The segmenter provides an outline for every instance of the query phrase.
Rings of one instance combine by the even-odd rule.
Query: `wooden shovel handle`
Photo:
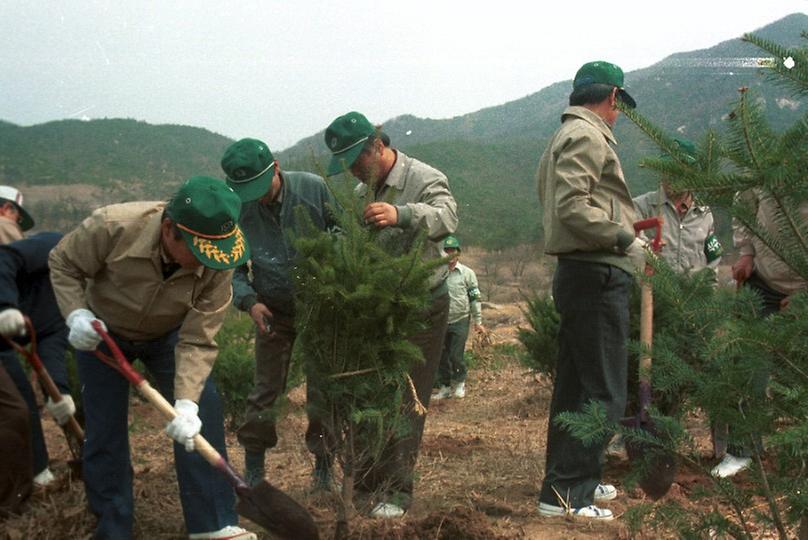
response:
[[[162,414],[165,419],[169,421],[173,420],[178,414],[172,405],[164,398],[160,392],[150,385],[148,381],[144,379],[136,386],[137,391]],[[200,453],[205,460],[213,466],[218,468],[223,459],[219,453],[201,434],[197,434],[194,439],[195,450]]]
[[[62,394],[47,371],[38,354],[37,349],[36,331],[31,320],[28,316],[24,316],[26,327],[30,340],[30,349],[27,349],[18,343],[8,338],[4,337],[5,341],[17,352],[25,358],[37,375],[45,392],[54,403],[58,403],[62,401]],[[84,435],[82,428],[73,416],[71,415],[66,423],[63,427],[68,431],[79,441],[83,441]]]
[[[639,363],[639,378],[640,382],[650,383],[650,375],[652,364],[652,359],[649,353],[651,349],[653,341],[653,295],[651,283],[646,281],[641,285],[640,341],[643,346],[644,350],[641,355]]]

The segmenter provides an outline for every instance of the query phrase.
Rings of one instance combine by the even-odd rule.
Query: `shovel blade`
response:
[[[662,447],[638,441],[625,440],[626,450],[630,461],[634,463],[641,463],[642,471],[639,480],[639,487],[652,499],[656,501],[668,492],[674,480],[678,468],[678,464],[674,454]],[[621,419],[621,424],[627,427],[643,430],[656,437],[658,433],[651,421],[643,422],[637,417]]]
[[[264,481],[251,488],[242,488],[237,491],[239,498],[236,509],[239,514],[254,522],[280,538],[292,540],[318,540],[319,536],[317,527],[310,513],[302,506],[289,496],[267,482]]]

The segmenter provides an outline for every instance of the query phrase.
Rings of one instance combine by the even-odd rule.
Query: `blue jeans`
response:
[[[115,370],[102,362],[92,352],[76,351],[85,413],[86,437],[83,453],[83,473],[87,498],[91,510],[98,518],[95,539],[127,539],[132,537],[133,515],[132,471],[128,438],[128,420],[129,382]],[[187,533],[197,533],[218,530],[226,526],[237,524],[238,519],[234,509],[235,497],[233,490],[224,477],[195,452],[186,452],[183,446],[173,443],[175,466]],[[178,335],[175,331],[161,338],[144,342],[132,342],[113,336],[124,354],[132,362],[139,358],[153,377],[159,390],[168,401],[174,403],[173,393],[175,369],[174,351]],[[222,405],[213,381],[208,379],[199,401],[199,416],[202,422],[202,434],[226,460]],[[102,344],[99,349],[108,353],[106,346]]]
[[[41,424],[41,418],[32,386],[22,366],[23,360],[17,356],[17,353],[3,342],[0,348],[0,361],[28,406],[31,430],[31,442],[33,454],[33,474],[35,475],[43,471],[49,464],[49,458]],[[65,327],[63,331],[39,336],[37,346],[38,353],[49,374],[62,394],[69,394],[67,370],[65,360],[65,353],[67,346],[67,331]]]

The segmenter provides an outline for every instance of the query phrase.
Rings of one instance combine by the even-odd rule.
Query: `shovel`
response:
[[[317,540],[319,537],[317,528],[309,512],[289,496],[265,481],[251,488],[247,483],[200,433],[194,437],[195,450],[212,466],[224,475],[235,491],[239,499],[236,509],[238,513],[254,522],[280,538],[299,540]],[[150,404],[154,406],[167,420],[171,420],[178,415],[168,401],[141,376],[131,365],[111,337],[96,319],[91,324],[113,354],[111,358],[99,350],[95,351],[96,356],[122,374]]]
[[[32,322],[29,317],[25,315],[24,319],[28,335],[30,339],[30,349],[26,348],[11,339],[4,336],[5,341],[19,354],[25,358],[35,372],[43,390],[54,403],[62,402],[62,394],[53,381],[42,362],[37,350],[36,332]],[[81,459],[84,436],[83,430],[75,417],[71,415],[66,423],[60,426],[64,434],[73,459],[67,462],[75,477],[81,478]]]
[[[636,416],[622,419],[621,423],[625,426],[642,430],[656,437],[658,432],[648,412],[651,401],[651,384],[650,377],[652,362],[650,354],[653,332],[653,295],[651,283],[646,279],[641,285],[641,304],[640,337],[643,349],[639,362],[638,411]],[[675,476],[677,464],[674,456],[663,448],[656,445],[635,441],[626,441],[626,449],[630,460],[643,462],[644,466],[639,482],[641,489],[650,497],[655,500],[663,496],[669,489]],[[636,235],[646,229],[656,228],[656,235],[651,245],[654,253],[660,252],[662,237],[661,229],[662,221],[660,217],[654,217],[633,223]],[[646,263],[644,271],[646,276],[653,276],[653,267]]]

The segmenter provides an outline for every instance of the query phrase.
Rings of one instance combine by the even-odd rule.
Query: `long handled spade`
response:
[[[62,394],[53,381],[42,362],[37,350],[37,344],[36,333],[32,321],[25,315],[24,320],[30,341],[30,345],[28,349],[11,339],[4,337],[5,341],[19,354],[25,358],[36,374],[44,391],[54,403],[62,402]],[[66,423],[61,426],[66,438],[73,459],[67,463],[77,477],[81,477],[81,459],[84,436],[84,432],[75,417],[71,415]]]
[[[194,437],[195,448],[209,464],[221,472],[231,484],[239,499],[236,509],[238,513],[256,523],[281,538],[299,540],[315,540],[319,538],[317,527],[308,511],[286,494],[264,481],[253,487],[248,486],[244,480],[205,438],[199,434]],[[148,402],[158,409],[167,420],[173,419],[178,414],[165,398],[155,389],[132,367],[114,341],[97,320],[91,325],[102,338],[112,354],[112,359],[101,351],[95,350],[96,356],[122,374]]]
[[[652,359],[649,353],[653,338],[653,297],[652,284],[645,279],[641,288],[641,305],[640,338],[643,348],[639,363],[638,412],[636,416],[623,419],[621,423],[626,426],[642,430],[656,437],[658,432],[648,412],[651,401],[651,375]],[[677,465],[675,458],[671,453],[658,446],[630,440],[625,443],[630,460],[643,462],[643,469],[638,484],[648,496],[654,499],[662,497],[669,489],[675,476]],[[652,243],[652,251],[656,253],[661,249],[661,218],[656,217],[634,222],[635,233],[652,228],[656,228],[656,235]],[[653,267],[646,263],[644,271],[646,276],[653,276]]]

